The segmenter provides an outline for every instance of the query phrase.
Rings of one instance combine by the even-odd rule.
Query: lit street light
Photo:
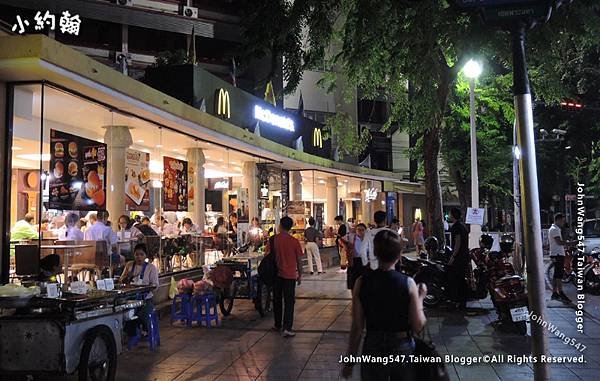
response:
[[[469,60],[463,68],[463,72],[468,79],[469,77],[470,97],[470,138],[471,160],[471,182],[472,208],[479,208],[479,184],[478,179],[477,156],[476,131],[475,97],[475,81],[482,72],[482,68],[481,64],[474,60]],[[481,225],[471,224],[469,238],[469,248],[475,248],[479,247],[479,239],[481,235]]]

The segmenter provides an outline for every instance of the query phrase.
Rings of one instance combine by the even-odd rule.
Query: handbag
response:
[[[443,362],[439,363],[429,363],[425,362],[416,364],[417,380],[442,381],[449,381],[449,375],[445,365]],[[437,351],[433,342],[431,336],[428,326],[426,324],[425,329],[428,337],[427,340],[423,337],[413,336],[415,343],[415,348],[414,355],[432,358],[433,357],[441,357]]]
[[[258,274],[263,283],[269,287],[273,287],[278,271],[276,261],[276,255],[274,241],[274,236],[269,238],[269,253],[262,259],[257,268]]]

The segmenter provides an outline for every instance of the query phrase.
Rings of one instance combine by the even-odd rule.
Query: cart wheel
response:
[[[116,372],[117,362],[116,344],[111,330],[104,326],[99,326],[90,330],[86,335],[79,363],[79,381],[114,381]]]
[[[258,280],[257,287],[257,293],[255,301],[255,308],[259,313],[261,317],[263,317],[272,310],[272,293],[270,288],[260,280]]]
[[[234,299],[237,292],[237,284],[234,281],[229,288],[223,290],[219,303],[220,308],[221,312],[224,316],[228,316],[231,312],[233,307]]]

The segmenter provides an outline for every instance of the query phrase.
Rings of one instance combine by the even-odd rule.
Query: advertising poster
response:
[[[268,166],[265,164],[257,164],[258,175],[259,181],[259,198],[265,200],[269,199],[269,175]]]
[[[288,204],[287,213],[288,217],[292,218],[294,222],[293,228],[298,229],[304,229],[306,226],[306,216],[310,214],[310,210],[307,214],[306,209],[306,203],[303,201],[290,201]]]
[[[106,144],[52,129],[50,133],[50,139],[49,208],[63,210],[104,210],[106,206],[106,162],[107,148]]]
[[[238,206],[237,210],[238,220],[239,223],[249,223],[249,203],[248,188],[237,188],[238,202]]]
[[[150,207],[150,173],[149,168],[150,154],[144,152],[131,149],[126,149],[125,183],[126,203],[128,210],[137,211],[147,211]]]
[[[188,211],[188,165],[187,161],[177,159],[165,156],[163,160],[164,169],[163,178],[163,199],[164,211]]]

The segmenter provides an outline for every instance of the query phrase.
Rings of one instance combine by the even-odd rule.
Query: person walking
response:
[[[355,226],[355,231],[348,234],[342,241],[346,248],[349,258],[349,265],[347,273],[347,288],[352,290],[356,281],[365,271],[365,267],[362,262],[360,252],[365,236],[367,228],[365,224],[361,223]]]
[[[280,219],[279,233],[269,240],[266,250],[266,256],[274,250],[277,269],[277,275],[273,287],[273,291],[274,331],[281,332],[283,337],[293,337],[295,334],[292,329],[293,324],[295,297],[295,291],[296,283],[300,286],[302,269],[301,264],[302,249],[299,241],[288,233],[293,225],[293,221],[290,217],[286,216]]]
[[[378,267],[378,260],[374,254],[374,250],[373,241],[376,234],[383,230],[387,230],[392,231],[386,227],[386,212],[382,211],[378,211],[374,213],[374,221],[376,225],[373,229],[369,230],[366,234],[362,245],[361,246],[359,253],[362,259],[363,266],[372,270],[376,270]]]
[[[562,239],[562,229],[566,223],[565,215],[561,213],[557,213],[554,217],[554,222],[548,232],[549,248],[551,258],[554,263],[554,270],[552,282],[552,292],[551,300],[561,300],[570,304],[571,300],[566,295],[563,290],[562,279],[564,275],[565,259],[565,245],[568,243]]]
[[[319,248],[319,241],[323,238],[323,234],[316,229],[315,228],[316,220],[311,216],[308,221],[309,227],[304,231],[305,245],[309,270],[311,275],[315,274],[314,273],[313,268],[313,257],[316,264],[318,274],[324,273],[321,260]]]
[[[403,244],[397,233],[390,230],[380,230],[373,239],[374,254],[378,259],[379,265],[378,270],[367,272],[357,279],[353,289],[352,310],[352,321],[347,356],[357,356],[363,332],[366,327],[366,333],[362,348],[362,355],[380,356],[386,358],[390,356],[408,356],[414,353],[416,344],[410,332],[419,333],[427,323],[423,308],[423,301],[428,291],[424,284],[416,285],[413,279],[394,269],[399,259]],[[361,381],[379,380],[396,380],[411,381],[417,379],[415,366],[408,361],[404,362],[380,363],[361,363]],[[342,377],[347,378],[352,375],[354,363],[346,363],[342,371]]]
[[[416,218],[416,219],[412,226],[412,230],[413,244],[415,245],[416,249],[417,255],[419,255],[423,249],[424,241],[424,227],[420,219],[421,218]]]
[[[468,292],[468,286],[466,282],[467,269],[470,264],[470,260],[468,246],[468,231],[461,219],[462,215],[461,211],[457,208],[452,208],[450,212],[451,221],[453,224],[450,230],[453,244],[453,252],[448,262],[448,269],[447,273],[448,279],[448,286],[451,300],[456,303],[458,308],[462,310],[466,309],[467,296]]]
[[[338,273],[342,273],[346,271],[348,259],[347,254],[343,245],[340,241],[342,238],[348,234],[348,228],[344,221],[343,216],[339,215],[334,218],[334,222],[338,227],[336,234],[336,244],[340,258],[340,270],[338,270]]]

